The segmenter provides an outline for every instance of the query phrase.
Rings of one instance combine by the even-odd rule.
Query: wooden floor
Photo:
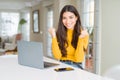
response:
[[[14,52],[10,51],[12,52],[7,52],[4,54],[9,55],[14,55],[18,53],[16,52]]]

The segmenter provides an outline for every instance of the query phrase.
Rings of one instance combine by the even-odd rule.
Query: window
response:
[[[19,13],[11,13],[4,12],[0,13],[0,35],[3,36],[11,36],[17,33],[18,24],[19,18]]]
[[[94,0],[84,0],[84,4],[83,15],[83,26],[87,28],[90,34],[91,34],[94,24]]]

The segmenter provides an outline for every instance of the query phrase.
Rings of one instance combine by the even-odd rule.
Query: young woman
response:
[[[54,28],[51,28],[48,30],[52,37],[52,48],[53,56],[58,60],[67,64],[69,64],[76,67],[83,69],[82,66],[81,66],[84,59],[85,54],[84,53],[87,48],[88,44],[89,36],[87,30],[83,29],[81,25],[80,15],[79,14],[75,7],[71,5],[67,5],[65,6],[64,6],[60,13],[59,21],[58,26],[58,28],[56,32]]]

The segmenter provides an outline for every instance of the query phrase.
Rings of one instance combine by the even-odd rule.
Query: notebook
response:
[[[40,69],[44,69],[45,68],[55,66],[60,64],[55,63],[45,62],[44,63],[43,56],[43,44],[41,42],[37,42],[27,41],[19,40],[21,41],[17,41],[18,56],[18,63],[21,65],[27,66]]]

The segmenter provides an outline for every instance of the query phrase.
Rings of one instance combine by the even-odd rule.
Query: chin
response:
[[[74,28],[68,27],[66,28],[68,29],[72,29]]]

